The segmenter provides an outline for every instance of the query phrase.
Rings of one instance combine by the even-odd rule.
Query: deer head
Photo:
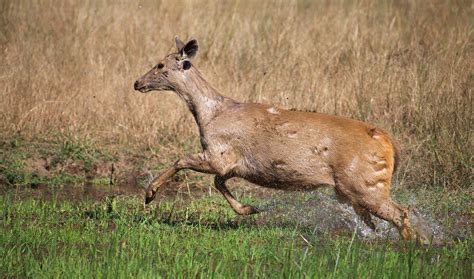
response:
[[[144,93],[151,91],[175,90],[178,86],[186,77],[188,71],[192,66],[190,59],[194,57],[198,50],[198,44],[195,39],[191,39],[185,45],[177,36],[175,37],[177,52],[169,54],[150,70],[136,81],[134,84],[134,89]]]

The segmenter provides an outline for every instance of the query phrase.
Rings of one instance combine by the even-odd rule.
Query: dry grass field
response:
[[[187,141],[198,149],[197,130],[190,114],[175,94],[165,92],[143,95],[133,91],[133,81],[174,49],[173,35],[198,38],[201,49],[194,63],[209,81],[225,95],[241,101],[271,103],[281,107],[343,115],[374,123],[392,132],[402,147],[402,165],[397,181],[400,187],[438,186],[451,189],[471,187],[473,179],[473,143],[474,31],[473,27],[474,7],[471,1],[158,1],[51,1],[17,1],[1,0],[0,5],[0,115],[0,129],[2,137],[47,138],[67,133],[101,143],[119,142],[153,145],[171,141]]]

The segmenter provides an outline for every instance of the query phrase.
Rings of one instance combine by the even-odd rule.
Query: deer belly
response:
[[[258,165],[250,168],[252,171],[244,173],[241,177],[255,184],[265,187],[286,190],[300,190],[304,191],[309,190],[313,190],[324,185],[334,185],[334,180],[331,174],[330,168],[323,163],[314,163],[299,167],[290,165],[282,160],[273,160],[268,164]]]

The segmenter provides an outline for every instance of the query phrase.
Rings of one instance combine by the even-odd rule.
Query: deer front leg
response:
[[[145,204],[149,203],[154,199],[157,192],[160,187],[171,177],[180,170],[185,169],[191,169],[199,172],[208,173],[212,173],[214,172],[212,168],[207,161],[206,156],[202,153],[191,155],[177,161],[171,166],[165,170],[157,177],[151,182],[147,188],[145,196]]]
[[[227,201],[236,213],[240,215],[247,215],[254,214],[260,212],[255,207],[248,205],[243,205],[237,201],[227,188],[225,184],[226,179],[218,175],[216,175],[214,180],[215,186],[223,195]]]

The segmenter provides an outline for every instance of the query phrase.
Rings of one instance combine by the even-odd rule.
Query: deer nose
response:
[[[138,80],[136,81],[135,81],[134,85],[134,89],[137,90],[139,89],[139,84]]]

